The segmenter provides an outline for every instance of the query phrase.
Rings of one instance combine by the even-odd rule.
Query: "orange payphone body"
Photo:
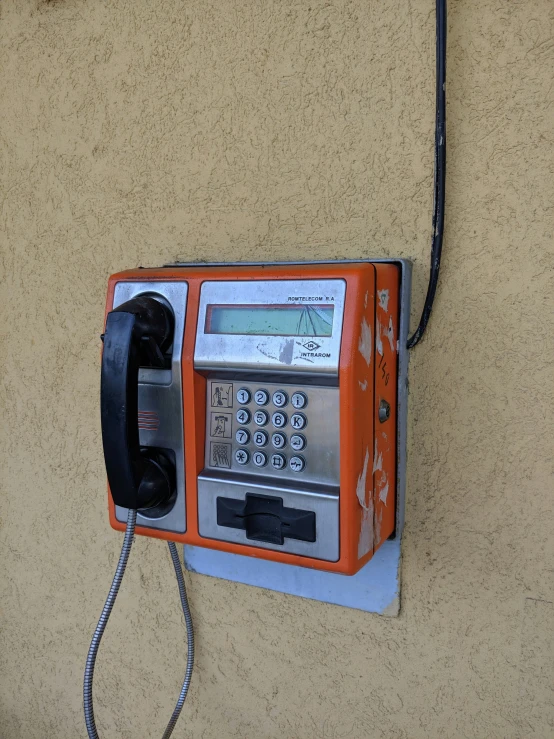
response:
[[[106,312],[124,311],[128,301],[149,297],[166,308],[172,337],[157,347],[142,334],[143,357],[136,381],[137,406],[126,413],[124,434],[136,425],[142,454],[150,456],[150,471],[136,473],[136,460],[129,463],[130,478],[153,475],[163,475],[168,492],[138,511],[136,532],[143,535],[350,575],[358,571],[395,530],[397,385],[400,267],[392,262],[326,263],[322,264],[206,265],[133,270],[113,275],[109,281]],[[126,446],[107,440],[103,416],[104,445],[112,494]],[[109,510],[111,526],[124,531],[127,515],[124,497],[117,506],[109,495]],[[105,424],[113,423],[113,413],[106,413]]]

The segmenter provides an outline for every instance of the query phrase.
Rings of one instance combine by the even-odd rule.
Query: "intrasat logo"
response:
[[[320,348],[321,345],[313,341],[308,341],[302,345],[306,350],[310,351],[314,351]]]

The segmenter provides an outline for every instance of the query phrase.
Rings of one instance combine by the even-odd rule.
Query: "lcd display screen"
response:
[[[334,306],[326,304],[290,305],[262,305],[258,304],[244,305],[217,305],[209,304],[207,308],[205,332],[211,334],[257,335],[276,336],[295,336],[330,337],[332,333]]]

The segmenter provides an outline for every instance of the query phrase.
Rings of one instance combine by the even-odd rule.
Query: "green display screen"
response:
[[[205,332],[211,334],[259,335],[273,336],[297,336],[328,337],[332,336],[332,329],[334,309],[334,305],[263,305],[256,304],[252,305],[207,305],[207,311]]]

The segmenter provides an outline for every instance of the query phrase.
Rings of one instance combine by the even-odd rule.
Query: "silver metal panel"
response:
[[[141,445],[160,447],[172,450],[175,455],[177,496],[174,506],[166,515],[156,518],[137,515],[137,525],[184,534],[186,530],[183,420],[183,404],[181,360],[187,300],[188,286],[187,282],[120,282],[115,286],[113,308],[138,295],[146,294],[169,304],[173,310],[175,321],[175,332],[172,351],[171,370],[141,369],[139,375],[138,405],[139,409],[139,437]],[[127,519],[127,509],[116,505],[116,519],[124,523]]]
[[[266,485],[201,475],[198,479],[198,504],[199,532],[201,536],[224,541],[310,557],[328,561],[337,561],[339,557],[339,495],[308,492],[292,488],[270,487]],[[314,512],[316,520],[316,542],[308,542],[285,538],[283,546],[247,539],[245,531],[217,525],[217,497],[221,496],[244,501],[247,493],[258,493],[282,498],[284,506]]]
[[[345,281],[341,279],[319,280],[272,280],[258,281],[204,281],[201,290],[194,365],[197,370],[220,370],[229,368],[256,371],[298,372],[334,376],[338,376],[338,369],[346,287]],[[205,333],[207,305],[244,305],[257,304],[261,305],[282,304],[305,307],[311,306],[315,307],[319,304],[332,303],[335,307],[331,337],[237,335]]]
[[[393,538],[400,538],[403,529],[405,516],[407,448],[408,398],[409,385],[408,380],[409,352],[407,345],[409,332],[411,297],[412,271],[412,264],[409,259],[399,258],[377,258],[373,259],[350,259],[330,261],[324,260],[290,261],[272,262],[273,266],[335,265],[339,266],[347,264],[372,263],[394,264],[399,266],[401,270],[400,309],[398,379],[397,434],[397,484],[396,507],[396,530]],[[222,266],[231,267],[248,267],[265,266],[267,262],[257,262],[249,261],[228,263],[218,262],[209,263],[189,262],[180,262],[163,265],[169,267],[195,268],[218,267]]]
[[[280,383],[263,383],[250,381],[245,373],[241,380],[209,378],[207,383],[205,467],[214,471],[223,470],[248,478],[254,475],[267,477],[270,485],[288,481],[292,484],[339,485],[340,460],[339,445],[340,436],[339,421],[339,387]],[[308,400],[306,407],[301,411],[307,421],[306,427],[297,432],[291,427],[292,418],[296,411],[289,400],[296,391],[304,393]],[[289,458],[300,454],[307,464],[301,472],[294,472],[288,466]],[[278,390],[284,390],[289,399],[286,406],[277,408],[273,403],[272,396]],[[271,465],[271,456],[276,453],[284,455],[288,467],[276,471]],[[291,435],[301,434],[306,442],[305,448],[297,452],[290,446]],[[254,398],[256,391],[261,389],[266,390],[270,399],[266,406],[257,405]],[[287,423],[283,428],[276,428],[271,420],[276,410],[286,415]],[[241,387],[250,390],[251,400],[246,404],[238,404],[236,394]],[[255,451],[262,451],[268,459],[266,466],[258,467],[252,462]],[[264,431],[269,439],[267,445],[261,447],[255,443],[255,431]],[[255,415],[258,410],[264,410],[268,418],[267,424],[262,426],[256,424]],[[276,448],[271,441],[274,433],[282,434],[286,441],[285,446]],[[235,455],[240,448],[250,456],[249,462],[241,465],[237,461]],[[238,429],[245,429],[250,437],[247,443],[238,443],[236,436]],[[250,415],[249,422],[240,424],[237,420],[237,412],[245,409]],[[214,451],[218,451],[218,455],[214,458]],[[217,392],[220,387],[224,392]]]

